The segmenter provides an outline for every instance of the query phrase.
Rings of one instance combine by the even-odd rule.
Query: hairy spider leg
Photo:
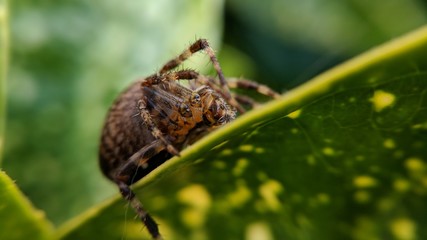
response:
[[[157,240],[161,240],[163,239],[161,235],[160,234],[157,223],[154,220],[143,207],[141,202],[136,198],[135,193],[131,190],[130,186],[118,180],[117,184],[119,188],[120,192],[124,199],[126,199],[135,210],[138,216],[142,221],[147,228],[149,232],[153,239]]]
[[[276,99],[278,99],[281,95],[265,85],[254,82],[249,80],[234,78],[228,78],[227,84],[228,84],[230,88],[238,88],[243,89],[254,90],[258,92],[259,94]],[[215,79],[211,77],[207,77],[200,74],[197,80],[199,85],[207,85],[216,91],[221,93],[220,89],[215,83]],[[252,108],[260,104],[248,96],[246,96],[237,94],[233,94],[233,98],[238,102],[238,104],[248,105]]]
[[[203,84],[207,85],[213,89],[217,92],[232,106],[242,113],[246,111],[233,96],[234,95],[230,95],[233,101],[227,101],[227,95],[224,94],[224,90],[219,86],[215,83],[215,79],[204,76],[193,70],[178,70],[180,71],[164,73],[164,75],[152,75],[146,78],[141,84],[143,87],[150,86],[170,81],[183,80],[196,80],[200,85],[204,85]],[[192,87],[195,88],[195,86]]]
[[[161,75],[155,74],[145,78],[141,83],[141,87],[148,87],[171,81],[186,80],[195,80],[199,84],[190,83],[193,89],[198,87],[202,84],[207,85],[216,90],[221,96],[225,98],[224,92],[215,82],[215,78],[209,78],[200,74],[196,71],[192,70],[178,70],[180,71],[168,72]],[[267,87],[267,86],[255,83],[251,83],[249,80],[241,80],[248,82],[247,88],[253,89],[254,84],[256,86],[260,86],[261,91],[258,91],[262,94],[267,93],[266,95],[270,95],[273,97],[280,96],[280,95]],[[237,103],[235,107],[232,103],[228,103],[236,108],[240,108]],[[238,86],[244,89],[245,84],[243,83]],[[235,86],[232,83],[231,86]],[[254,89],[258,89],[257,87]]]
[[[256,82],[244,79],[236,78],[228,78],[228,86],[231,88],[236,88],[254,90],[260,94],[263,95],[270,97],[274,99],[278,99],[281,95],[267,86]]]
[[[249,97],[244,95],[234,94],[235,99],[240,103],[240,104],[249,106],[252,109],[261,104],[259,103],[253,99]]]
[[[197,41],[190,45],[190,47],[183,51],[180,55],[166,63],[156,75],[166,75],[170,71],[177,67],[190,57],[195,53],[204,50],[207,55],[208,55],[217,74],[219,79],[220,86],[222,90],[220,91],[221,95],[228,103],[236,108],[239,112],[243,113],[245,111],[234,98],[231,93],[228,86],[222,70],[213,49],[210,46],[210,45],[206,39],[198,39]]]
[[[147,168],[148,166],[147,161],[166,148],[164,144],[161,140],[156,140],[150,144],[142,148],[135,153],[127,160],[125,165],[121,166],[116,175],[114,180],[117,184],[121,193],[123,198],[128,201],[138,216],[147,228],[153,239],[159,240],[163,238],[160,235],[157,223],[155,221],[144,208],[142,204],[130,187],[133,181],[130,177],[135,176],[138,167]]]
[[[147,87],[163,83],[170,81],[185,80],[190,80],[197,79],[198,75],[200,74],[193,70],[178,70],[180,71],[170,72],[160,75],[152,75],[146,78],[141,84],[142,87]]]

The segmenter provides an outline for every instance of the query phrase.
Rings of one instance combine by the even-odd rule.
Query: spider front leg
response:
[[[209,57],[212,64],[214,68],[217,73],[219,80],[219,84],[221,89],[221,95],[232,105],[237,108],[238,112],[244,112],[244,110],[237,102],[232,96],[228,86],[224,75],[214,51],[210,46],[210,45],[206,39],[200,39],[190,45],[190,47],[183,52],[177,57],[171,60],[165,64],[157,74],[158,76],[161,75],[166,74],[180,65],[195,53],[204,50]]]
[[[229,91],[227,86],[227,90],[222,89],[221,86],[216,85],[213,79],[211,81],[208,77],[204,76],[193,70],[181,70],[179,71],[167,73],[163,75],[153,75],[146,78],[141,84],[142,87],[147,87],[158,84],[170,81],[183,80],[190,80],[194,79],[200,85],[207,85],[213,89],[225,99],[229,104],[235,108],[241,113],[245,112],[245,110],[234,97],[230,94],[225,94]]]
[[[198,39],[197,41],[192,44],[184,51],[177,57],[171,60],[164,65],[158,73],[160,75],[165,74],[165,73],[170,71],[177,67],[190,57],[195,53],[204,50],[209,57],[220,79],[221,85],[226,86],[226,81],[223,73],[219,63],[217,59],[213,49],[210,46],[210,45],[206,39]]]

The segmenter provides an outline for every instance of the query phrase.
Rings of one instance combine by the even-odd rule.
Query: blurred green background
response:
[[[208,38],[217,51],[226,76],[246,77],[267,84],[278,91],[285,91],[300,84],[321,72],[372,47],[425,24],[427,19],[427,5],[425,1],[409,0],[370,1],[362,0],[308,0],[304,1],[280,0],[261,1],[253,0],[192,0],[100,1],[66,0],[60,1],[38,0],[10,1],[11,58],[7,88],[7,104],[5,148],[2,167],[16,182],[37,208],[44,210],[49,218],[57,225],[117,192],[116,187],[103,177],[98,169],[97,150],[99,135],[107,109],[116,95],[132,81],[150,74],[159,69],[164,62],[176,55],[198,37]],[[208,60],[202,56],[189,62],[199,69],[208,66]]]

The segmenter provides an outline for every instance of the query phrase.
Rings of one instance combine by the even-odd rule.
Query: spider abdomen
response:
[[[147,144],[155,140],[150,131],[144,125],[143,120],[139,117],[137,105],[138,102],[143,96],[140,86],[140,82],[136,82],[123,92],[119,96],[115,101],[111,107],[106,118],[102,132],[99,153],[99,157],[100,165],[104,175],[113,180],[117,169],[125,163],[134,153]]]

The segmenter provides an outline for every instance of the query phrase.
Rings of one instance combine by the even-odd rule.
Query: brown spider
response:
[[[267,87],[247,80],[226,81],[213,50],[205,39],[199,39],[181,54],[164,65],[159,72],[134,83],[117,98],[108,113],[102,133],[99,154],[100,167],[105,175],[117,184],[124,199],[128,201],[147,228],[153,239],[162,239],[156,223],[143,207],[141,202],[136,198],[130,186],[170,158],[178,154],[187,145],[193,143],[202,136],[214,129],[229,122],[235,118],[236,110],[242,113],[246,110],[240,104],[254,106],[256,102],[246,96],[230,94],[229,87],[238,88],[255,89],[261,94],[276,98],[280,95]],[[209,57],[218,75],[219,81],[214,78],[202,75],[192,70],[173,70],[193,54],[203,49]],[[195,80],[187,87],[179,84],[177,80]]]

